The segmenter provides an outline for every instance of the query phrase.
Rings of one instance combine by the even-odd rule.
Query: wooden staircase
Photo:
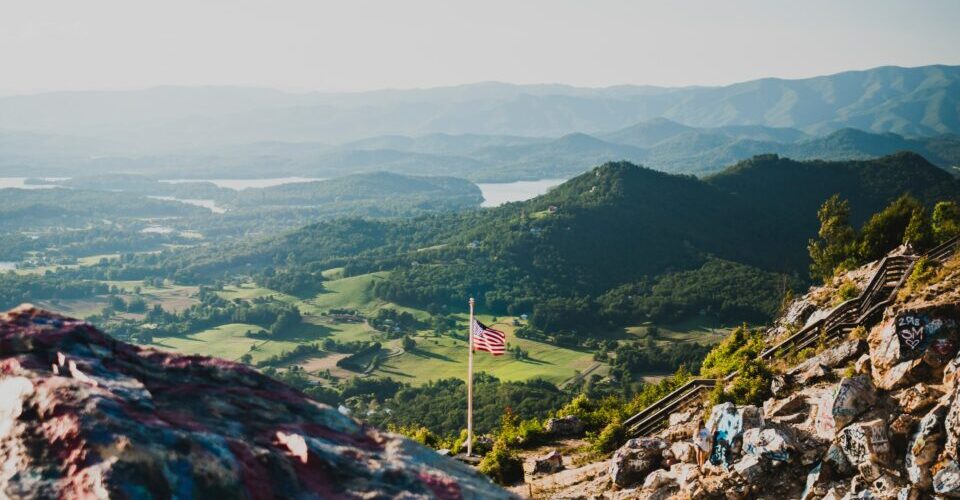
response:
[[[808,325],[796,333],[760,353],[760,359],[769,360],[788,355],[817,344],[822,339],[829,343],[846,338],[850,331],[860,326],[870,326],[880,318],[885,308],[895,301],[898,292],[909,276],[917,257],[902,255],[884,257],[868,284],[858,296],[839,305],[823,318]],[[630,435],[650,435],[666,427],[669,415],[702,398],[702,393],[735,378],[738,372],[733,372],[721,380],[700,378],[693,379],[630,418],[624,422]],[[930,250],[925,255],[928,259],[942,263],[955,254],[960,246],[960,234]]]

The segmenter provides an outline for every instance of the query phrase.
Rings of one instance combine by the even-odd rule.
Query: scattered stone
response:
[[[832,477],[849,477],[857,471],[847,457],[843,450],[837,443],[832,443],[824,455],[823,460],[823,466],[828,469]]]
[[[545,455],[535,458],[534,463],[534,474],[552,474],[561,471],[564,467],[562,454],[558,450],[553,450]]]
[[[577,416],[572,415],[558,418],[552,418],[548,420],[545,426],[546,431],[554,435],[563,436],[580,436],[584,431],[584,424]]]
[[[648,474],[644,481],[642,488],[645,490],[656,490],[673,486],[677,486],[675,478],[671,475],[669,471],[662,469],[658,469],[649,474]]]
[[[615,452],[610,463],[609,475],[614,484],[620,487],[628,487],[644,479],[647,474],[660,466],[662,459],[662,452],[670,446],[665,440],[654,438],[635,438],[630,440]]]
[[[895,418],[890,424],[888,428],[888,432],[892,437],[895,436],[905,439],[912,434],[914,426],[917,422],[917,417],[904,413],[902,413]]]

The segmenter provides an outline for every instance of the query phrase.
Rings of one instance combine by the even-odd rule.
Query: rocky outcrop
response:
[[[583,434],[584,430],[584,423],[576,416],[570,415],[568,416],[548,419],[545,425],[545,430],[549,433],[558,436],[578,436]]]
[[[120,343],[84,322],[25,307],[0,315],[0,464],[0,497],[65,498],[428,498],[506,498],[510,495],[470,468],[413,442],[366,426],[243,365],[206,357],[177,355]]]
[[[662,439],[650,438],[637,438],[630,440],[623,446],[615,452],[611,461],[609,475],[615,485],[623,487],[632,485],[643,480],[647,474],[660,467],[663,457],[663,452],[669,447],[669,443]]]

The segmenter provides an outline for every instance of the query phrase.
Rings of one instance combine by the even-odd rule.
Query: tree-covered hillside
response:
[[[373,291],[383,299],[431,310],[446,307],[461,309],[467,296],[476,296],[482,309],[494,314],[530,314],[534,327],[576,331],[590,325],[642,320],[675,320],[702,314],[728,321],[768,319],[776,309],[779,297],[788,287],[800,285],[808,277],[807,241],[816,235],[818,207],[836,192],[857,208],[851,220],[858,225],[904,193],[910,193],[926,204],[960,197],[959,181],[914,154],[899,154],[877,160],[846,162],[798,162],[773,156],[753,158],[707,180],[666,174],[627,163],[609,163],[582,175],[537,198],[492,209],[388,221],[345,219],[315,223],[277,238],[235,244],[224,249],[169,252],[125,259],[104,268],[84,268],[82,276],[139,279],[159,274],[195,284],[237,275],[252,275],[262,281],[300,283],[319,281],[322,270],[341,266],[346,276],[382,270],[393,271],[377,283]]]

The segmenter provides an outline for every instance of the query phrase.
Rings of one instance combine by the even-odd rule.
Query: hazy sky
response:
[[[960,1],[800,0],[783,1],[497,0],[338,0],[247,0],[0,0],[0,92],[31,92],[44,90],[130,88],[169,84],[266,86],[290,89],[352,90],[438,86],[491,80],[521,83],[555,82],[586,86],[625,84],[682,85],[717,85],[767,76],[794,78],[885,65],[960,64]]]

